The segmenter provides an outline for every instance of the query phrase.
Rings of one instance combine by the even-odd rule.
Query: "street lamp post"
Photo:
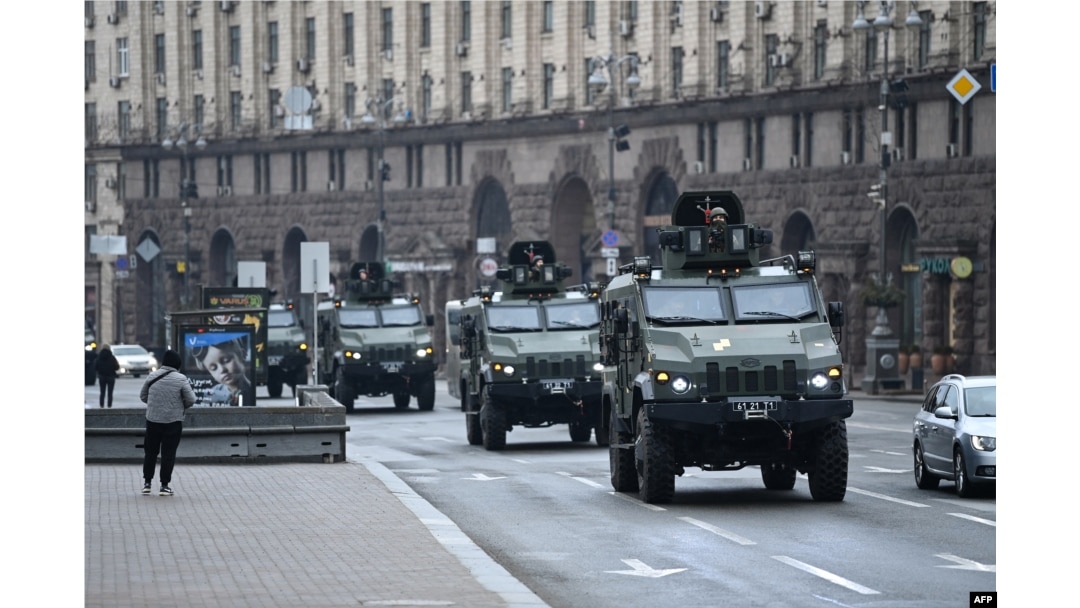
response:
[[[637,55],[617,57],[613,53],[598,56],[593,59],[593,70],[586,83],[597,94],[602,93],[606,88],[609,92],[608,117],[608,128],[607,132],[609,155],[609,184],[607,199],[608,228],[614,230],[615,189],[614,180],[614,159],[616,151],[629,151],[629,142],[624,139],[631,131],[625,123],[616,127],[614,123],[614,109],[616,101],[615,76],[617,68],[624,62],[630,61],[632,70],[625,83],[629,89],[634,90],[642,83],[637,73]]]
[[[879,266],[876,281],[879,292],[885,291],[892,279],[887,273],[886,260],[886,245],[888,188],[887,171],[891,160],[889,148],[892,144],[892,134],[888,129],[888,111],[891,86],[889,79],[889,39],[893,21],[890,14],[894,7],[895,2],[891,0],[880,0],[879,13],[872,23],[866,20],[863,12],[866,1],[857,2],[857,14],[852,26],[853,30],[868,30],[872,28],[883,33],[884,58],[880,88],[880,154],[878,183],[872,186],[868,196],[880,208],[880,225],[878,255]],[[893,333],[889,326],[885,302],[879,300],[875,326],[866,340],[867,350],[866,375],[862,382],[863,391],[876,395],[882,388],[903,388],[904,382],[898,375],[898,352],[899,340],[892,337]],[[912,3],[911,10],[904,24],[913,29],[923,24]]]
[[[378,130],[377,157],[377,172],[376,181],[378,210],[376,223],[377,239],[376,261],[385,265],[385,245],[384,224],[385,220],[384,199],[384,181],[390,180],[390,167],[384,158],[384,142],[386,123],[386,111],[398,100],[395,98],[385,99],[379,98],[368,98],[365,103],[367,111],[360,119],[364,125],[376,125]],[[393,119],[395,123],[402,123],[406,120],[403,115],[399,113]],[[376,110],[378,116],[373,115],[372,108]]]
[[[205,149],[207,143],[201,132],[201,125],[194,125],[185,122],[178,127],[175,141],[168,137],[161,144],[167,151],[176,148],[182,152],[181,177],[179,187],[179,191],[184,220],[184,261],[182,306],[187,307],[190,302],[190,255],[191,209],[189,200],[198,198],[197,184],[193,179],[189,179],[190,172],[189,157],[189,144],[194,146],[199,150]]]

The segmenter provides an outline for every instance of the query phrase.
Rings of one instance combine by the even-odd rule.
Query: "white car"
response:
[[[118,375],[122,376],[129,375],[136,378],[143,374],[147,374],[158,369],[159,364],[155,356],[140,345],[134,344],[120,344],[110,347],[119,364]]]

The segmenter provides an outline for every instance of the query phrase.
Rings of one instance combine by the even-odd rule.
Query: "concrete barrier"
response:
[[[299,406],[215,407],[195,407],[188,410],[185,417],[182,439],[177,454],[177,462],[344,462],[346,457],[345,437],[350,428],[346,423],[346,409],[325,392],[326,387],[304,386],[305,391],[297,393]],[[85,412],[85,462],[141,462],[143,458],[143,440],[145,436],[145,408],[87,408]]]

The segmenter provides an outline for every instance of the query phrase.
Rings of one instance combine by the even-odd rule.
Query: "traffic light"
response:
[[[380,172],[381,172],[381,177],[383,181],[390,181],[391,177],[390,173],[391,167],[389,163],[383,161]]]
[[[615,140],[615,150],[619,152],[630,150],[630,143],[623,138],[629,135],[630,131],[629,127],[625,124],[622,124],[613,128],[612,133]]]

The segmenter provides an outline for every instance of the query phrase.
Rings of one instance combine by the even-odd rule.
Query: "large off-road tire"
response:
[[[607,418],[603,418],[603,408],[601,407],[600,419],[594,429],[595,442],[597,446],[604,447],[608,446],[610,439],[609,434],[610,434],[606,419]]]
[[[485,448],[490,451],[497,451],[505,448],[507,430],[505,412],[494,404],[489,387],[485,387],[481,396],[480,423],[482,431],[482,441]]]
[[[955,487],[957,495],[962,498],[968,498],[974,496],[976,492],[974,486],[970,481],[966,467],[966,462],[963,456],[962,450],[956,449],[954,452],[953,463]]]
[[[277,398],[281,397],[283,389],[283,372],[278,368],[270,368],[268,372],[267,387],[268,393],[271,398]]]
[[[591,436],[591,428],[587,423],[577,422],[569,423],[569,433],[570,437],[573,442],[588,442]]]
[[[674,492],[675,466],[672,451],[664,431],[650,422],[643,408],[639,410],[635,451],[635,459],[639,496],[642,501],[650,504],[671,502]]]
[[[638,491],[638,480],[635,465],[634,449],[619,449],[618,445],[632,443],[633,437],[630,433],[618,433],[615,421],[615,414],[614,409],[611,414],[611,420],[608,425],[609,439],[608,445],[609,451],[610,478],[613,489],[618,492],[631,493]]]
[[[408,392],[405,391],[393,392],[393,401],[395,408],[400,409],[404,409],[408,407],[411,398]]]
[[[919,489],[929,490],[935,489],[939,486],[940,478],[929,471],[925,463],[925,455],[922,446],[916,442],[913,449],[914,467],[914,475],[916,484]]]
[[[465,413],[467,438],[469,445],[481,445],[483,442],[483,433],[478,413]]]
[[[417,405],[419,410],[424,411],[429,411],[433,410],[435,403],[435,382],[434,375],[426,377],[421,381],[417,391]]]
[[[354,412],[355,394],[353,388],[345,378],[341,368],[337,369],[334,387],[334,398],[345,407],[348,414]]]
[[[792,490],[795,484],[797,471],[793,467],[780,463],[769,463],[760,465],[762,479],[766,489],[773,490]]]
[[[812,458],[813,466],[808,472],[808,481],[812,498],[816,501],[842,501],[846,493],[849,455],[845,421],[841,420],[826,425],[819,433]]]

